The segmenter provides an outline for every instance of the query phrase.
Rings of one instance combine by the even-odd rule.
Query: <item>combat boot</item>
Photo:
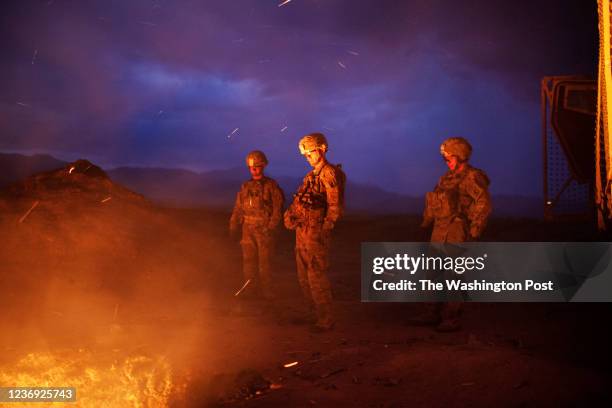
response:
[[[433,312],[426,312],[421,314],[414,317],[408,319],[407,322],[409,325],[416,326],[436,326],[440,324],[442,319],[439,315]]]
[[[461,323],[460,318],[462,311],[462,302],[446,302],[441,305],[441,312],[442,320],[438,326],[436,327],[436,331],[443,332],[453,332],[461,330]]]
[[[425,311],[418,315],[407,320],[407,324],[414,326],[436,326],[440,324],[442,320],[441,309],[441,303],[425,303]]]
[[[459,319],[446,319],[439,323],[441,324],[436,326],[435,331],[446,333],[460,331],[462,327],[460,322]]]
[[[275,296],[273,292],[268,285],[262,285],[262,288],[261,293],[264,300],[270,302],[275,300]]]

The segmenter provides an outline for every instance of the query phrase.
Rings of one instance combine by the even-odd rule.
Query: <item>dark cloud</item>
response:
[[[51,151],[99,158],[105,164],[171,165],[205,169],[235,166],[249,149],[264,148],[277,172],[298,174],[306,168],[294,147],[300,135],[317,129],[330,135],[332,160],[342,161],[350,176],[394,190],[420,193],[431,187],[443,167],[437,154],[439,141],[450,135],[465,135],[474,142],[476,163],[492,174],[494,191],[537,194],[541,185],[531,176],[540,170],[539,121],[539,79],[546,74],[592,73],[595,65],[596,3],[583,1],[536,1],[526,2],[490,1],[294,0],[280,8],[277,0],[241,0],[213,2],[156,0],[114,1],[46,1],[3,2],[0,11],[0,44],[3,50],[0,80],[3,92],[0,102],[0,149]]]

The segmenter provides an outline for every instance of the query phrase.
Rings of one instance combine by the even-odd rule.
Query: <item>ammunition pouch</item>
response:
[[[256,215],[258,216],[250,215],[244,215],[243,217],[243,221],[245,225],[256,226],[266,226],[268,222],[267,218],[262,215]]]
[[[428,192],[426,195],[426,213],[432,217],[437,219],[444,218],[449,218],[457,214],[457,201],[449,191],[440,191]]]

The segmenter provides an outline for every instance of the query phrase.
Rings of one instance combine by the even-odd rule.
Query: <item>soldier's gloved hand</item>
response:
[[[330,221],[324,221],[322,228],[325,230],[332,230],[334,227],[334,223]]]
[[[478,239],[480,235],[480,230],[478,227],[474,226],[473,225],[470,229],[470,239],[473,240],[478,240]]]
[[[287,229],[291,230],[295,230],[298,226],[298,221],[296,217],[289,216],[284,218],[284,225]]]
[[[290,230],[295,230],[296,229],[298,225],[298,220],[296,216],[295,218],[293,211],[291,211],[291,206],[290,208],[286,210],[283,216],[283,223],[285,227],[286,228]]]

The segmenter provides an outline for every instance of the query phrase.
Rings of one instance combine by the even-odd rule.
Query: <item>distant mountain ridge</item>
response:
[[[122,167],[107,171],[110,177],[117,182],[143,194],[153,200],[167,205],[180,206],[190,206],[206,204],[212,206],[227,207],[233,205],[236,194],[242,183],[247,180],[249,176],[247,170],[242,167],[198,173],[187,170],[183,170],[156,168],[140,168]],[[361,184],[348,181],[345,193],[345,199],[348,211],[378,213],[399,212],[422,212],[423,199],[385,191],[379,187]],[[302,182],[302,178],[270,175],[278,182],[285,194],[285,198],[288,202],[294,193]]]
[[[204,206],[222,208],[231,208],[240,185],[248,178],[248,171],[243,167],[199,173],[189,170],[172,168],[138,167],[118,167],[106,171],[112,180],[162,205],[178,207],[189,207]],[[419,214],[423,211],[424,198],[386,191],[376,186],[352,182],[349,175],[345,193],[347,212],[359,212],[375,214],[387,214],[400,213]],[[25,156],[18,154],[0,154],[0,188],[21,180],[33,174],[62,167],[67,163],[46,155]],[[530,197],[506,195],[493,196],[494,216],[539,217],[542,211],[541,199],[535,197]],[[288,202],[301,182],[302,178],[270,175],[276,179],[285,193],[285,198]]]

